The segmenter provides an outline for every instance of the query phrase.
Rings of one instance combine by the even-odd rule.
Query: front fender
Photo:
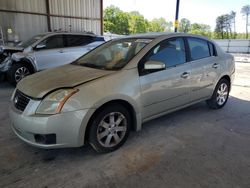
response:
[[[15,53],[13,54],[12,54],[11,58],[13,62],[25,62],[30,63],[30,64],[33,68],[35,73],[36,72],[37,72],[36,60],[34,56],[33,56],[29,53]]]

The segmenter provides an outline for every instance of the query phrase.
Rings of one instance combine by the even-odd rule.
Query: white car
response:
[[[21,80],[24,77],[33,73],[62,65],[69,64],[83,55],[94,48],[105,42],[104,38],[102,36],[98,36],[91,33],[80,33],[58,32],[48,32],[50,33],[40,34],[35,36],[23,43],[21,43],[14,48],[6,47],[1,47],[2,54],[6,54],[5,60],[0,63],[0,72],[7,72],[7,78],[10,83],[15,84]],[[10,52],[14,52],[13,54]]]

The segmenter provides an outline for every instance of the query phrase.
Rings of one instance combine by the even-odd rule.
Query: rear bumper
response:
[[[86,129],[87,122],[84,122],[84,118],[88,110],[81,110],[70,112],[52,115],[24,115],[19,111],[12,105],[10,106],[9,113],[12,122],[11,127],[14,132],[20,139],[29,144],[36,147],[48,149],[51,148],[78,147],[82,146],[84,143],[85,127]],[[44,142],[41,141],[41,139],[37,139],[39,136],[44,136],[47,138],[52,138],[52,142],[51,140]]]

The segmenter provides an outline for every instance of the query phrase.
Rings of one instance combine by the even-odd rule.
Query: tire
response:
[[[28,66],[20,63],[16,64],[13,64],[10,69],[7,73],[7,79],[12,85],[16,85],[21,79],[31,74],[31,71]]]
[[[131,123],[131,117],[127,109],[121,105],[117,104],[107,106],[102,109],[94,116],[93,120],[90,125],[88,133],[88,140],[93,149],[100,153],[106,153],[111,152],[118,149],[119,148],[124,144],[128,137],[130,131]]]
[[[214,109],[219,109],[223,107],[226,103],[228,99],[230,87],[230,84],[228,80],[223,78],[217,83],[217,84],[213,93],[212,97],[208,100],[206,101],[209,108]],[[223,90],[224,87],[224,92]]]

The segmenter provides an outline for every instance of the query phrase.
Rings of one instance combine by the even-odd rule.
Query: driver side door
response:
[[[43,48],[39,49],[35,49],[34,53],[36,60],[37,67],[38,71],[59,66],[67,63],[69,62],[64,62],[68,59],[65,57],[69,54],[65,53],[65,44],[64,35],[60,34],[61,35],[56,35],[50,36],[38,44],[39,46],[43,46]]]
[[[182,106],[189,103],[189,93],[190,81],[189,77],[191,73],[190,64],[186,62],[186,53],[185,46],[183,38],[178,37],[165,40],[161,42],[150,50],[139,63],[139,72],[140,76],[141,92],[142,118],[147,119],[158,115]],[[166,69],[157,71],[148,71],[144,70],[144,64],[149,61],[156,61],[165,63]]]

